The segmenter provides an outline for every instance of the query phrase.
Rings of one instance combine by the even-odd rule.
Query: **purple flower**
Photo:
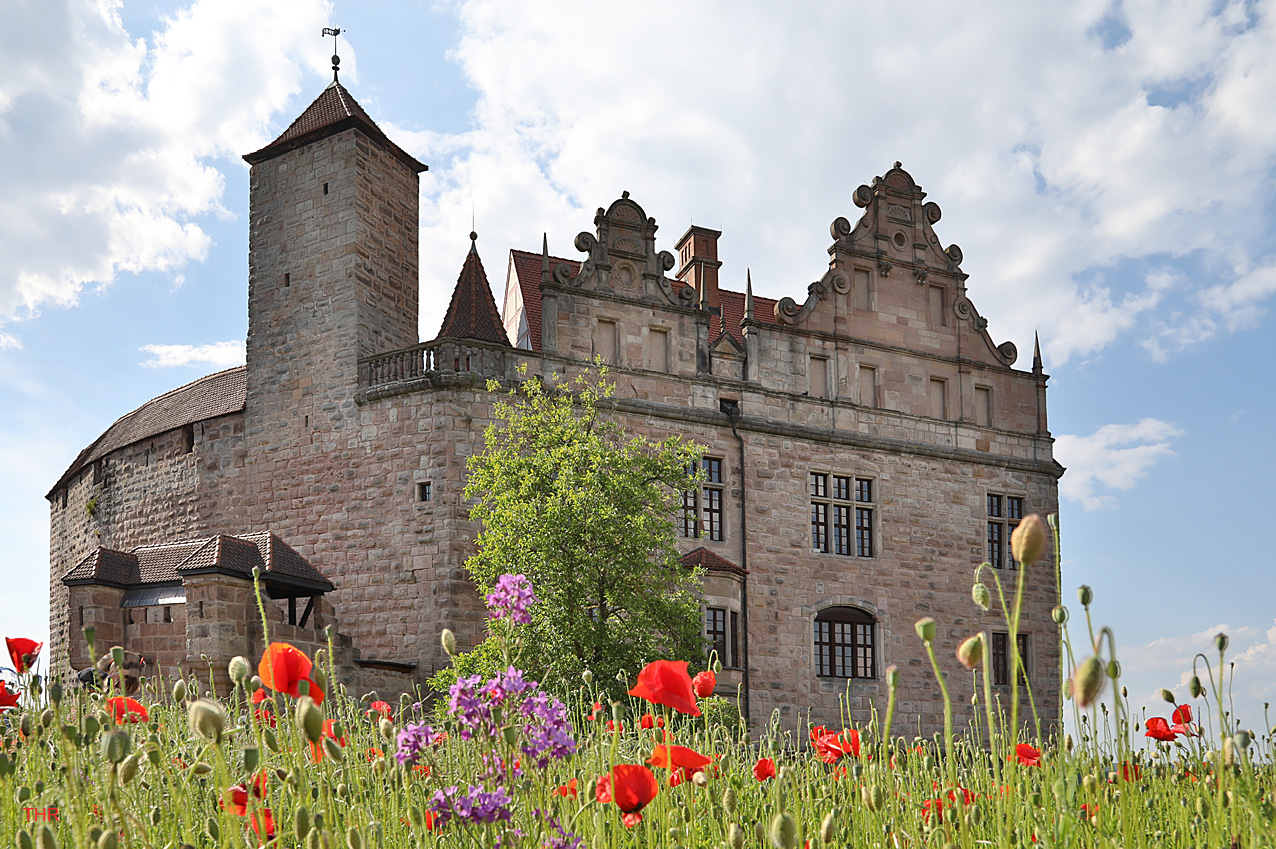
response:
[[[425,748],[434,744],[440,737],[431,726],[424,724],[408,724],[397,734],[397,742],[398,750],[395,756],[400,764],[411,765],[416,763]]]
[[[540,809],[535,809],[532,813],[543,818],[547,826],[557,832],[557,834],[549,834],[548,841],[543,845],[543,849],[582,849],[582,840],[574,834],[566,830],[558,819],[548,812]]]
[[[531,619],[528,609],[537,600],[530,582],[524,575],[503,574],[498,580],[493,592],[487,596],[486,602],[495,619],[508,618],[515,624],[529,624]]]
[[[524,679],[522,671],[511,666],[505,672],[499,673],[484,685],[483,691],[494,705],[501,705],[511,696],[519,696],[537,686],[537,682],[529,682]]]
[[[575,753],[577,745],[572,736],[565,706],[558,700],[538,690],[523,702],[520,710],[526,721],[523,730],[524,741],[521,747],[522,752],[540,768],[545,768],[551,759],[564,759]]]
[[[430,807],[437,816],[436,828],[442,828],[453,818],[470,823],[478,822],[491,823],[498,821],[509,821],[512,816],[511,807],[513,800],[505,789],[499,786],[493,791],[487,791],[481,786],[470,785],[463,794],[458,786],[451,786],[435,793],[430,802]]]
[[[456,718],[460,726],[458,733],[461,738],[468,740],[473,736],[473,731],[489,724],[491,716],[490,707],[481,700],[480,693],[481,677],[476,675],[457,680],[450,688],[449,714]]]

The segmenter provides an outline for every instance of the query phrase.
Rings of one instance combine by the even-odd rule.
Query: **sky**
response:
[[[721,230],[722,286],[741,290],[747,268],[759,295],[799,299],[827,266],[828,223],[857,216],[851,194],[899,160],[944,211],[937,235],[962,247],[969,294],[995,338],[1028,353],[1040,333],[1056,458],[1069,470],[1060,483],[1064,594],[1076,617],[1075,586],[1093,585],[1095,622],[1112,627],[1132,700],[1164,715],[1159,687],[1186,697],[1192,657],[1228,632],[1236,715],[1261,728],[1264,701],[1276,701],[1276,582],[1263,519],[1276,463],[1270,432],[1276,405],[1265,368],[1276,327],[1276,194],[1276,8],[1272,2],[884,3],[650,2],[635,4],[484,0],[426,3],[323,0],[0,0],[10,34],[0,86],[0,338],[0,634],[47,636],[48,490],[74,457],[118,417],[177,385],[242,362],[246,327],[248,167],[240,157],[274,139],[332,79],[325,26],[340,26],[341,80],[392,139],[431,168],[421,179],[421,338],[434,337],[475,227],[499,304],[510,247],[575,256],[572,238],[625,189],[657,220],[662,250],[693,222]]]

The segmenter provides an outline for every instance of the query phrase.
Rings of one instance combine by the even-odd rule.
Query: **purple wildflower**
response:
[[[463,794],[458,786],[451,786],[435,793],[430,802],[430,808],[437,815],[436,828],[442,828],[453,818],[470,823],[478,822],[491,823],[498,821],[509,821],[512,816],[511,807],[513,800],[505,789],[498,786],[494,791],[487,791],[481,786],[470,785]]]
[[[560,701],[539,690],[526,698],[521,707],[521,713],[527,721],[523,729],[524,741],[521,748],[524,755],[535,762],[538,768],[544,769],[551,759],[564,759],[575,753],[577,745],[571,734],[571,727],[568,721],[566,708]]]
[[[480,689],[481,677],[476,675],[457,680],[450,688],[449,714],[456,718],[460,726],[459,731],[460,738],[468,740],[473,736],[473,730],[490,723],[490,707],[480,699]]]
[[[408,724],[397,734],[397,742],[398,750],[395,756],[400,764],[411,765],[416,763],[425,748],[434,744],[440,737],[429,724]]]
[[[543,849],[581,849],[583,844],[581,839],[564,828],[559,820],[547,811],[536,809],[532,813],[543,818],[547,826],[558,834],[549,833],[547,842],[543,844]]]
[[[494,705],[502,705],[509,696],[518,696],[537,687],[537,683],[524,680],[522,671],[511,666],[505,671],[498,674],[484,685],[483,691]]]
[[[493,592],[487,596],[486,602],[495,619],[508,618],[515,624],[529,624],[531,619],[528,609],[537,600],[530,582],[524,575],[503,574],[498,580]]]

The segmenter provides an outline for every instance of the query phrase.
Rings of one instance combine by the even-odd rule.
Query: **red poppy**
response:
[[[633,827],[641,821],[640,811],[655,798],[659,790],[655,775],[646,767],[641,765],[619,764],[613,768],[610,776],[604,776],[600,781],[596,794],[602,803],[604,792],[608,801],[614,801],[623,814],[622,820],[627,827]],[[607,784],[604,791],[604,780]]]
[[[601,804],[610,804],[613,800],[611,792],[611,780],[610,775],[604,775],[599,778],[596,784],[595,791],[596,800]]]
[[[1040,767],[1041,752],[1037,749],[1027,744],[1018,744],[1016,748],[1015,757],[1020,765],[1036,767]]]
[[[1122,767],[1122,779],[1128,782],[1141,779],[1141,770],[1138,764],[1132,764],[1128,762],[1123,762]]]
[[[955,790],[948,790],[946,803],[942,797],[926,800],[923,804],[923,818],[928,823],[933,812],[938,823],[943,821],[943,811],[945,804],[953,808],[957,803],[957,791],[959,790],[962,796],[963,805],[970,806],[975,800],[975,794],[967,788],[959,787]]]
[[[700,698],[707,698],[712,696],[716,687],[716,677],[713,671],[709,670],[705,670],[697,674],[692,680],[693,689],[696,695]]]
[[[1145,736],[1160,741],[1174,741],[1178,735],[1175,731],[1171,729],[1168,722],[1163,717],[1153,717],[1147,720]]]
[[[275,824],[273,820],[272,811],[268,808],[261,808],[256,811],[251,820],[252,828],[257,834],[259,838],[272,839],[275,837]]]
[[[858,731],[854,729],[847,729],[840,733],[824,733],[815,740],[815,747],[822,760],[825,764],[832,764],[845,755],[850,754],[855,757],[859,757],[860,751],[860,741]]]
[[[431,773],[430,765],[419,763],[413,766],[413,772],[424,778],[428,778]]]
[[[687,661],[676,661],[658,660],[648,664],[639,674],[636,685],[629,691],[629,695],[638,697],[653,703],[667,706],[679,712],[697,717],[702,713],[697,706],[695,693],[687,669]]]
[[[263,688],[258,687],[251,698],[252,705],[258,705],[267,700],[269,697]]]
[[[309,686],[307,693],[317,704],[322,704],[324,697],[324,693],[310,676],[312,664],[309,658],[300,650],[286,643],[271,643],[267,648],[259,664],[258,674],[264,685],[277,692],[283,692],[295,698],[300,697],[299,685],[304,680]]]
[[[588,721],[593,721],[597,718],[599,713],[602,709],[602,705],[598,702],[594,702],[592,711],[587,717]]]
[[[128,697],[114,697],[107,700],[106,704],[113,716],[116,724],[130,724],[149,720],[149,715],[145,707],[135,699]]]
[[[246,784],[242,783],[230,787],[226,790],[220,802],[221,807],[239,816],[245,816],[247,812],[249,790]],[[252,794],[259,799],[265,797],[267,782],[267,774],[265,770],[261,770],[253,782]]]
[[[390,704],[384,701],[379,700],[371,703],[370,709],[378,713],[383,717],[387,719],[392,719],[392,708]]]
[[[574,799],[578,798],[578,780],[572,777],[566,785],[559,786],[553,793],[562,797],[569,797]]]
[[[1192,711],[1191,706],[1187,704],[1183,704],[1176,707],[1172,714],[1172,723],[1171,730],[1178,734],[1186,736],[1201,736],[1200,731],[1192,728]]]
[[[0,710],[18,706],[20,695],[18,692],[8,691],[6,682],[0,679]]]
[[[647,729],[657,728],[664,729],[666,724],[663,717],[656,717],[650,713],[646,713],[641,719],[641,724],[642,728]]]
[[[27,638],[5,638],[9,654],[15,669],[20,674],[27,673],[39,654],[44,644]]]
[[[327,719],[323,722],[321,738],[319,742],[310,744],[312,754],[312,758],[315,763],[319,763],[323,757],[322,737],[326,737],[332,739],[339,745],[344,748],[348,742],[344,735],[338,738],[335,733],[335,719]]]
[[[259,723],[273,728],[277,726],[277,720],[272,710],[268,708],[255,708],[254,715]]]
[[[752,771],[755,779],[760,782],[766,780],[775,778],[777,774],[774,760],[770,758],[759,758]]]
[[[367,751],[367,759],[370,763],[375,761],[376,759],[384,756],[384,752],[380,749],[375,747],[370,747]]]
[[[809,736],[812,744],[827,733],[825,726],[819,725],[811,728],[809,732]]]
[[[608,720],[605,726],[606,730],[609,731],[623,734],[624,729],[623,726],[623,722],[618,724],[613,720]]]

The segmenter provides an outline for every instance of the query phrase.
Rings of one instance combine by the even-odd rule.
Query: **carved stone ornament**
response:
[[[955,265],[960,265],[963,259],[963,253],[959,246],[955,244],[951,244],[947,249],[945,253],[949,260]]]
[[[853,192],[853,202],[857,207],[862,208],[869,206],[873,198],[873,190],[867,185],[861,185]]]
[[[830,290],[843,294],[849,291],[850,283],[846,276],[831,268],[820,280],[808,285],[808,297],[800,307],[792,297],[786,297],[777,302],[774,310],[776,319],[782,324],[790,325],[802,322],[813,313],[818,303],[828,297]]]
[[[852,230],[852,226],[847,218],[839,216],[830,224],[830,237],[835,240],[848,236]]]
[[[923,213],[928,223],[932,225],[936,224],[941,218],[941,210],[938,204],[934,202],[928,202],[923,207]]]
[[[926,284],[928,277],[928,270],[924,268],[915,268],[913,272],[915,282],[919,285]]]
[[[1017,359],[1017,347],[1011,342],[1007,341],[998,346],[994,345],[990,336],[987,331],[987,319],[980,315],[969,298],[963,296],[954,300],[953,309],[956,316],[960,319],[969,321],[974,329],[981,335],[988,347],[1005,366],[1012,366]]]
[[[886,213],[888,218],[905,223],[912,223],[913,219],[911,210],[904,206],[897,204],[888,204]]]
[[[884,278],[889,277],[890,273],[894,266],[892,262],[884,258],[879,258],[877,265],[879,271]]]

